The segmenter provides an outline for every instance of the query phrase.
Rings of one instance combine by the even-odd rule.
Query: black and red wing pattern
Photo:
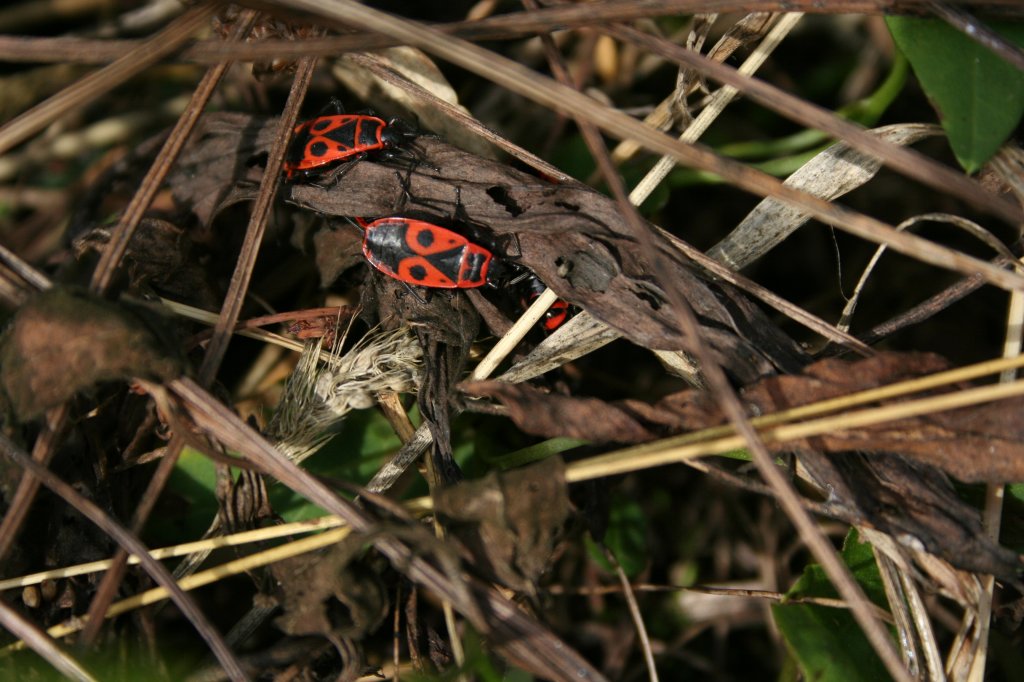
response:
[[[365,225],[363,251],[366,258],[378,271],[409,284],[435,288],[473,288],[483,286],[487,281],[487,274],[492,258],[491,252],[448,229],[423,221],[405,218],[382,218]]]
[[[318,117],[297,125],[284,167],[288,177],[327,165],[352,159],[368,152],[383,149],[385,145],[382,135],[388,123],[376,116],[353,114],[339,114]]]
[[[563,299],[557,299],[546,312],[540,324],[546,332],[552,332],[558,329],[570,316],[569,303]],[[524,306],[530,303],[542,294],[546,288],[545,284],[533,274],[526,280],[527,297],[523,302]]]
[[[548,310],[545,315],[541,323],[545,331],[552,332],[558,329],[569,317],[569,305],[564,299],[557,299]]]

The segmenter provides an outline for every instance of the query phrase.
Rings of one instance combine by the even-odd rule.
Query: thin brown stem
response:
[[[106,292],[110,285],[117,267],[128,248],[129,243],[143,217],[163,183],[164,179],[177,159],[189,136],[198,121],[215,89],[232,62],[223,62],[210,68],[196,88],[186,109],[179,118],[173,129],[112,233],[94,272],[90,286],[93,291],[101,295]],[[230,39],[233,43],[244,39],[255,21],[256,13],[250,10],[243,14]]]
[[[297,70],[292,87],[278,126],[278,133],[269,154],[266,170],[261,181],[260,188],[218,321],[214,328],[214,333],[198,373],[199,382],[207,386],[213,381],[225,353],[241,311],[271,209],[281,181],[281,171],[293,128],[310,82],[317,59],[310,57],[302,60]]]
[[[903,0],[896,5],[890,0],[831,0],[826,3],[819,0],[663,0],[640,2],[623,2],[619,0],[540,8],[537,12],[511,12],[482,19],[434,25],[438,29],[468,40],[486,40],[509,39],[561,30],[648,18],[702,12],[799,12],[811,14],[862,14],[866,15],[925,14],[931,7],[931,0]],[[273,39],[230,47],[220,40],[203,40],[183,49],[177,57],[179,61],[212,64],[228,59],[240,61],[258,61],[335,56],[346,53],[375,50],[400,44],[397,40],[378,34],[355,33],[347,35],[305,39],[301,41]],[[0,37],[0,61],[7,62],[105,64],[120,58],[140,44],[138,40],[103,40],[72,37],[32,37],[5,35]],[[1009,18],[1024,18],[1024,9],[1017,0],[966,0],[959,5]]]
[[[115,555],[101,582],[96,591],[89,608],[87,618],[78,642],[79,647],[87,648],[92,646],[100,632],[108,610],[117,594],[126,571],[129,552],[122,547]],[[140,501],[133,514],[130,529],[132,533],[137,535],[141,532],[178,461],[185,442],[182,438],[175,436],[169,444]]]
[[[27,517],[29,510],[41,483],[27,471],[23,476],[0,525],[0,562],[7,555],[18,536],[22,525]],[[67,404],[46,412],[45,419],[45,426],[33,445],[32,460],[45,467],[49,464],[61,439],[67,422],[68,410]]]
[[[25,618],[2,600],[0,600],[0,624],[48,662],[65,677],[82,682],[95,682],[95,678],[71,656],[61,649],[57,643],[47,633]]]
[[[139,557],[140,562],[153,579],[170,593],[172,599],[201,635],[232,680],[247,680],[246,675],[218,632],[211,625],[192,599],[179,588],[171,575],[148,551],[144,544],[133,534],[119,524],[100,508],[41,464],[35,461],[4,435],[0,433],[0,452],[38,479],[48,488],[100,528],[130,553]]]
[[[3,154],[40,131],[65,113],[82,107],[173,53],[199,29],[206,24],[217,7],[212,4],[204,4],[192,8],[165,28],[113,63],[85,77],[0,127],[0,154]]]

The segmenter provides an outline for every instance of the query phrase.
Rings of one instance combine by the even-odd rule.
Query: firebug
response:
[[[332,102],[331,108],[339,113],[323,114],[297,125],[284,164],[285,177],[289,180],[323,173],[342,163],[355,161],[369,154],[387,154],[417,135],[398,119],[385,120],[373,114],[350,114],[340,113],[340,104]]]
[[[370,264],[380,272],[408,284],[434,288],[476,288],[488,283],[488,273],[493,257],[492,252],[447,228],[419,219],[400,217],[386,217],[369,222],[362,219],[356,219],[364,229],[363,253]]]

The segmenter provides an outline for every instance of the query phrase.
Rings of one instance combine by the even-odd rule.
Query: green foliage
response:
[[[377,472],[385,457],[399,450],[401,443],[383,415],[378,410],[364,410],[351,413],[346,419],[341,431],[318,452],[301,465],[315,475],[349,482],[358,485],[365,484]],[[284,486],[271,484],[269,490],[271,504],[274,511],[287,521],[296,521],[323,516],[326,512],[319,507],[308,502],[305,498]]]
[[[568,451],[586,444],[586,441],[565,437],[555,437],[507,454],[495,455],[480,454],[481,458],[490,465],[500,470],[507,470],[527,465]]]
[[[804,679],[811,679],[821,682],[846,682],[888,679],[887,672],[848,610],[808,604],[783,603],[772,607],[773,618],[804,675]],[[871,600],[880,605],[886,604],[880,577],[870,544],[860,542],[856,532],[851,529],[843,547],[842,558]],[[803,575],[786,595],[788,599],[799,597],[836,597],[836,593],[820,565],[811,565],[806,568]]]
[[[886,19],[894,40],[910,62],[921,85],[937,112],[958,161],[969,173],[978,170],[998,149],[1016,127],[1024,110],[1024,74],[991,51],[942,21],[893,16]],[[1018,45],[1024,45],[1024,24],[1002,22],[988,24],[1007,39]]]
[[[602,543],[614,556],[628,577],[635,577],[646,567],[650,552],[647,541],[647,518],[639,503],[618,494],[612,501],[609,512],[608,526]],[[615,570],[607,560],[600,545],[588,537],[586,541],[588,552],[592,559],[610,573]]]
[[[353,412],[347,419],[340,433],[318,452],[303,463],[303,467],[317,475],[361,484],[367,482],[378,469],[384,457],[398,450],[401,444],[384,417],[376,410]],[[183,538],[196,538],[204,533],[217,511],[215,463],[203,454],[190,448],[184,449],[167,487],[178,503],[177,509],[153,520],[150,530],[161,544]],[[283,486],[269,481],[268,488],[272,507],[285,521],[297,521],[324,515],[324,511],[298,494]]]
[[[1024,505],[1024,483],[1015,483],[1007,486],[1006,491],[1007,496],[1012,498]]]

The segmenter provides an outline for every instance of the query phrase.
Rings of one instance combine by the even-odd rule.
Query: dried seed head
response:
[[[315,393],[335,413],[343,415],[352,409],[362,409],[375,404],[375,394],[383,391],[406,392],[416,390],[422,358],[419,346],[406,329],[389,332],[369,333],[354,349],[330,364],[334,366],[322,371],[316,383]]]
[[[298,364],[288,381],[278,407],[267,428],[267,436],[275,440],[278,449],[295,462],[300,462],[316,451],[330,437],[332,429],[338,425],[351,410],[371,408],[376,402],[375,395],[381,391],[411,392],[417,389],[422,358],[419,346],[407,329],[388,332],[372,330],[344,356],[333,355],[322,359],[320,339],[306,342]]]

